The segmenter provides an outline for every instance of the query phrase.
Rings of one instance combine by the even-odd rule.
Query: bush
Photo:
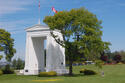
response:
[[[52,76],[56,76],[58,74],[54,71],[51,71],[47,73],[49,74],[47,75]]]
[[[0,71],[0,75],[4,74],[3,73],[1,69]]]
[[[81,68],[80,73],[83,73],[85,75],[95,75],[97,73],[95,71],[86,69],[82,69]]]
[[[84,73],[84,75],[95,75],[97,73],[95,71],[91,70],[85,70]]]
[[[87,69],[82,69],[81,68],[80,73],[85,73],[83,72]]]
[[[117,54],[119,55],[115,55],[114,58],[114,59],[116,62],[117,63],[121,62],[122,58],[121,55]]]
[[[3,74],[13,74],[14,72],[14,70],[10,68],[10,65],[8,63],[3,70],[2,68]]]
[[[54,71],[49,71],[51,72],[40,72],[38,76],[41,77],[47,77],[56,76],[58,74]]]
[[[107,62],[108,60],[108,56],[102,56],[99,58],[103,61]]]
[[[47,72],[40,72],[38,76],[40,77],[44,77],[48,76]]]
[[[119,65],[124,64],[122,62],[118,62],[120,63],[116,63]]]

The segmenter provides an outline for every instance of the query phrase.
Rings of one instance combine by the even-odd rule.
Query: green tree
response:
[[[0,60],[3,58],[2,54],[1,56],[0,54]]]
[[[14,47],[14,40],[15,39],[11,38],[11,34],[3,29],[0,29],[0,51],[5,53],[6,57],[6,60],[10,62],[11,62],[11,58],[15,55],[13,54],[16,53],[16,49],[12,48]]]
[[[12,62],[12,66],[15,70],[16,69],[17,61],[15,58]]]
[[[125,63],[125,51],[121,50],[122,51],[116,51],[111,53],[110,55],[112,60],[114,60],[114,58],[116,55],[120,55],[121,57],[121,61]]]
[[[24,69],[24,61],[19,58],[18,58],[16,66],[17,66],[16,69]]]
[[[16,60],[15,58],[12,62],[12,65],[14,69],[23,69],[24,67],[24,61],[19,58]]]
[[[45,23],[49,26],[52,31],[51,32],[52,36],[53,36],[57,43],[64,47],[66,50],[66,55],[68,56],[69,62],[69,74],[72,75],[72,64],[77,57],[80,57],[76,54],[81,53],[87,57],[89,56],[94,57],[98,55],[101,55],[99,54],[107,49],[109,49],[108,46],[110,43],[107,42],[103,42],[101,38],[102,34],[101,28],[102,29],[101,23],[102,22],[97,19],[96,15],[93,14],[87,10],[83,8],[78,8],[80,9],[73,9],[69,11],[63,11],[59,12],[53,16],[46,16],[44,20]],[[62,34],[64,40],[59,39],[58,35],[55,35],[53,31],[54,29],[60,30],[60,31]]]
[[[125,51],[121,50],[119,53],[122,57],[122,60],[125,64]]]

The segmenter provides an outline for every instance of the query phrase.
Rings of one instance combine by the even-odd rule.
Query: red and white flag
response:
[[[59,12],[53,7],[52,6],[52,11],[55,13]]]

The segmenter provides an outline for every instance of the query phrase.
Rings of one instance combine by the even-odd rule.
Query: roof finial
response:
[[[40,24],[40,0],[39,1],[39,15],[38,24]]]

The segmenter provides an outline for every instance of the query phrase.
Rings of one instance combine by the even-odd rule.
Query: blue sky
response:
[[[40,0],[41,2],[41,13],[40,15],[41,19],[41,23],[45,16],[49,15],[53,15],[53,11],[52,13],[51,8],[53,6],[59,11],[65,10],[69,10],[73,8],[77,8],[84,7],[90,11],[91,12],[97,15],[98,19],[102,20],[103,32],[103,39],[104,41],[108,41],[112,43],[112,46],[110,46],[111,50],[111,51],[120,50],[125,50],[125,28],[125,0]],[[37,24],[38,24],[38,2],[40,1],[36,0],[0,0],[0,28],[3,28],[10,32],[11,32],[12,36],[15,40],[15,48],[17,49],[17,53],[15,54],[14,58],[20,58],[24,59],[25,51],[25,39],[26,33],[24,29],[34,25]],[[44,24],[43,22],[42,24]]]

